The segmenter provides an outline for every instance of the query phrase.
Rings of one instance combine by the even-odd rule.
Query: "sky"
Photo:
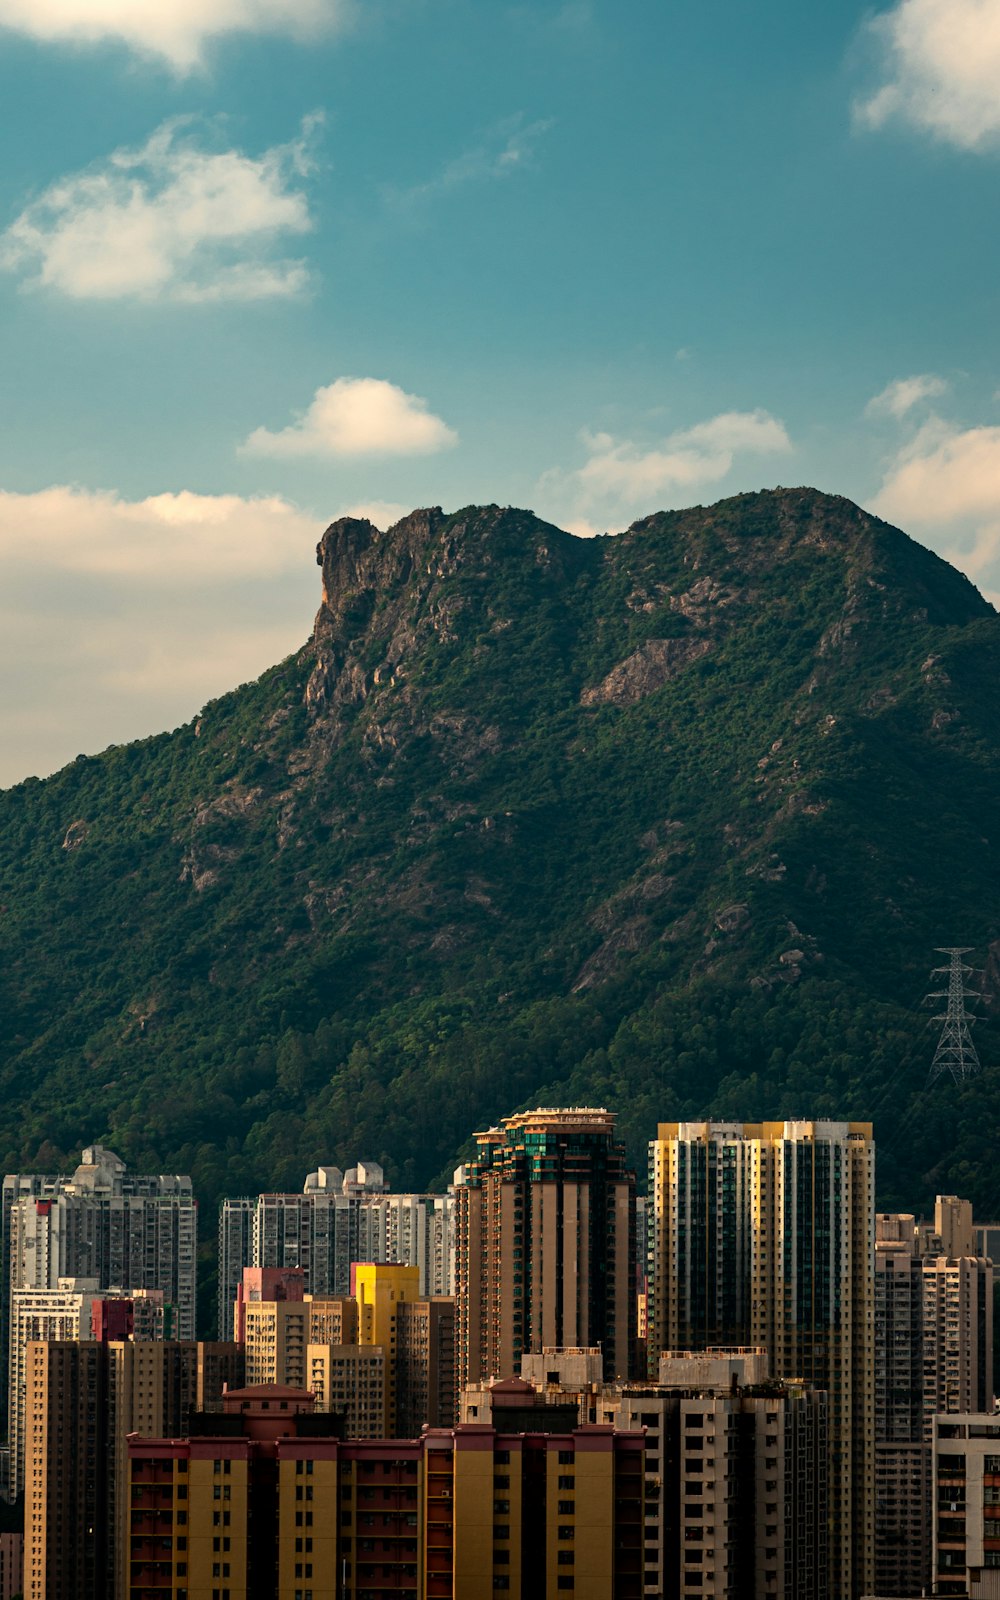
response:
[[[328,522],[351,511],[385,527],[414,506],[522,505],[581,535],[620,530],[641,515],[781,483],[841,492],[895,523],[963,569],[992,601],[1000,601],[1000,206],[1000,0],[900,0],[874,9],[855,0],[698,0],[0,0],[0,785],[51,772],[70,759],[187,722],[209,698],[255,676],[306,641],[320,594],[313,547]]]

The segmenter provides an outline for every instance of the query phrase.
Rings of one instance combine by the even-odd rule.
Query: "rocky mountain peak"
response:
[[[84,761],[0,798],[0,1060],[6,1091],[0,1126],[9,1170],[36,1158],[43,1136],[68,1149],[91,1137],[170,1170],[193,1170],[205,1196],[301,1182],[302,1171],[370,1149],[405,1188],[449,1170],[470,1130],[528,1100],[616,1103],[638,1159],[658,1117],[761,1116],[790,1103],[833,1115],[892,1115],[903,1199],[964,1185],[963,1167],[1000,1118],[1000,1080],[984,1074],[980,1095],[938,1138],[936,1116],[920,1114],[928,1044],[916,1006],[937,944],[976,946],[995,980],[1000,859],[993,833],[1000,758],[1000,620],[965,577],[908,537],[839,497],[789,488],[651,516],[618,535],[581,540],[516,507],[420,508],[385,530],[362,518],[338,519],[319,542],[323,597],[311,642],[258,680],[208,704],[191,726]],[[893,1158],[881,1154],[885,1198],[894,1197]],[[981,1055],[997,1059],[983,1026]]]

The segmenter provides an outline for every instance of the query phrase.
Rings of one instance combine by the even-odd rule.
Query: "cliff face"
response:
[[[318,548],[323,595],[312,638],[297,656],[210,707],[176,733],[115,750],[0,796],[0,1082],[0,1151],[9,1166],[102,1137],[133,1159],[193,1167],[205,1194],[300,1180],[310,1164],[373,1155],[401,1185],[439,1175],[475,1127],[531,1098],[591,1098],[620,1108],[637,1157],[658,1116],[810,1112],[893,1117],[882,1185],[915,1205],[933,1187],[964,1187],[992,1104],[993,1078],[934,1104],[929,1142],[923,1084],[932,1043],[915,1011],[938,943],[976,944],[996,972],[999,875],[994,837],[1000,728],[1000,621],[974,588],[944,562],[841,498],[785,489],[645,519],[619,536],[583,541],[510,507],[418,510],[388,531],[351,518],[331,525]]]

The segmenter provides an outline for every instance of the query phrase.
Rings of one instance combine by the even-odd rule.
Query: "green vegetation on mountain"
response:
[[[219,1194],[300,1184],[315,1163],[379,1159],[397,1188],[444,1179],[474,1130],[525,1103],[584,1101],[617,1108],[638,1167],[656,1120],[703,1116],[873,1115],[880,1144],[880,1199],[920,1208],[941,1188],[970,1194],[981,1214],[1000,1211],[993,1143],[1000,1115],[1000,1049],[990,1017],[1000,957],[998,815],[1000,760],[1000,619],[967,580],[919,545],[840,498],[782,489],[646,519],[617,537],[580,541],[518,510],[418,511],[384,534],[352,519],[332,525],[320,548],[325,594],[312,641],[296,656],[212,704],[181,730],[91,757],[0,794],[0,1156],[5,1168],[67,1165],[83,1142],[102,1138],[137,1166],[192,1171],[210,1223]],[[971,1085],[924,1087],[935,1038],[919,1006],[938,944],[973,945],[987,971],[978,1040],[986,1071]]]

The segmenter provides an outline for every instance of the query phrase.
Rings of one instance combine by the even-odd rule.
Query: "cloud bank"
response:
[[[873,95],[855,108],[859,124],[877,130],[892,121],[901,121],[960,148],[979,151],[1000,140],[1000,9],[995,0],[902,0],[870,25],[880,51],[884,81]]]
[[[178,71],[188,71],[200,63],[206,42],[232,32],[279,34],[305,39],[335,32],[351,19],[354,0],[0,0],[0,26],[49,44],[93,44],[106,41],[118,42],[141,54],[162,58]]]
[[[631,441],[616,440],[607,434],[585,436],[591,457],[575,476],[583,491],[598,497],[613,496],[627,502],[647,502],[652,497],[722,480],[733,467],[737,454],[787,453],[792,447],[784,425],[764,410],[725,413],[685,430],[674,431],[658,448],[643,450]]]
[[[345,377],[317,390],[308,409],[292,424],[275,433],[261,426],[252,432],[240,449],[246,454],[285,459],[307,457],[357,457],[381,455],[409,456],[432,454],[455,445],[458,435],[428,409],[427,401],[381,379]]]
[[[971,577],[994,604],[1000,604],[1000,426],[984,426],[961,429],[934,417],[891,462],[872,507],[880,516],[917,536]]]
[[[596,533],[600,527],[621,526],[622,519],[691,500],[693,490],[714,487],[732,471],[739,457],[746,455],[788,454],[793,448],[784,424],[763,409],[746,412],[725,412],[687,428],[673,431],[652,447],[603,432],[582,434],[588,457],[583,467],[569,473],[557,468],[545,474],[538,485],[538,495],[558,525],[584,536]]]
[[[319,596],[312,554],[323,523],[280,498],[251,499],[180,492],[128,502],[117,495],[58,486],[27,494],[0,493],[0,675],[8,689],[0,703],[0,783],[12,784],[31,772],[45,774],[75,757],[188,721],[206,700],[256,676],[305,642]]]
[[[311,169],[310,147],[320,120],[314,117],[305,121],[300,138],[254,158],[236,149],[212,150],[201,143],[208,130],[181,119],[164,123],[140,150],[117,149],[105,163],[57,181],[31,203],[0,238],[0,267],[22,275],[29,286],[47,289],[77,300],[180,301],[190,303],[255,300],[298,295],[306,286],[309,276],[304,261],[282,257],[279,247],[285,236],[306,234],[312,225],[302,182]]]

